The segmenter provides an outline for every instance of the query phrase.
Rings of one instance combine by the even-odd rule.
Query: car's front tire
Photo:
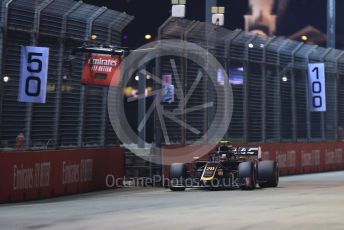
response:
[[[243,190],[252,190],[256,188],[256,173],[255,166],[254,162],[250,161],[246,161],[248,162],[243,162],[239,164],[238,169],[238,177],[240,185],[240,188]]]
[[[185,181],[187,174],[187,169],[186,164],[182,163],[172,163],[170,167],[170,190],[173,191],[183,191],[186,189],[185,185]]]

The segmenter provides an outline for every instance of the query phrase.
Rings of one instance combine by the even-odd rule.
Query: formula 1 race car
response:
[[[173,191],[183,191],[187,188],[207,188],[211,189],[224,188],[238,188],[247,190],[251,190],[255,189],[257,184],[262,188],[273,187],[277,187],[279,180],[279,169],[276,161],[268,160],[261,160],[261,151],[260,147],[255,148],[239,147],[233,147],[227,142],[222,141],[218,147],[216,152],[209,154],[209,160],[201,160],[197,159],[190,165],[182,163],[173,163],[170,167],[170,189]]]

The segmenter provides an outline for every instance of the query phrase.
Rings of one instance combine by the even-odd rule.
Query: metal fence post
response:
[[[325,114],[324,112],[321,112],[321,136],[322,140],[325,140],[326,138],[325,131],[326,127]],[[325,59],[327,55],[331,52],[332,48],[329,48],[321,57],[321,61],[325,63]],[[325,67],[325,73],[326,71],[326,65]],[[326,86],[325,87],[326,89]]]
[[[266,66],[266,59],[267,47],[277,38],[274,36],[272,37],[270,37],[265,43],[263,49],[263,54],[261,67],[262,69],[262,110],[262,142],[266,142],[266,115],[267,111],[266,104],[266,73],[267,75]]]
[[[335,32],[336,26],[336,0],[327,0],[327,47],[330,48],[335,48],[336,38],[336,30]]]
[[[61,37],[59,42],[58,61],[57,76],[56,89],[55,106],[54,123],[53,140],[55,140],[55,148],[58,148],[59,144],[59,125],[60,121],[61,105],[61,95],[62,75],[63,62],[64,46],[64,40],[61,35]]]
[[[4,48],[6,43],[7,35],[7,26],[8,14],[8,10],[10,3],[14,0],[6,0],[2,2],[1,7],[1,15],[0,19],[1,21],[0,25],[1,29],[0,48],[0,139],[2,136],[2,131],[3,101],[3,88],[4,86],[3,77],[6,72],[4,71],[4,67],[6,52]]]
[[[99,136],[100,143],[98,144],[101,146],[105,146],[105,142],[106,136],[105,138],[106,132],[106,122],[107,104],[107,100],[108,88],[106,87],[105,86],[102,90],[102,98],[101,105],[102,103],[100,119],[101,119],[101,124]],[[92,25],[95,20],[104,13],[107,9],[106,7],[101,7],[98,11],[97,10],[93,16],[92,17],[94,18],[90,19],[93,21],[89,24]],[[92,30],[91,28],[90,30],[91,33],[88,35],[91,36]],[[108,37],[111,37],[111,32],[110,30],[110,36]]]
[[[160,164],[161,168],[160,171],[160,175],[164,175],[164,166],[163,168],[164,163],[164,159],[161,140],[161,127],[158,116],[157,111],[157,109],[154,109],[154,137],[155,143],[153,151],[159,159]],[[161,75],[161,57],[157,57],[155,62],[156,68],[154,73],[153,74],[159,78]],[[174,18],[170,17],[158,28],[158,40],[159,42],[162,38],[162,32],[166,25]],[[155,91],[161,89],[161,85],[156,81],[155,81],[153,86]],[[158,101],[160,102],[161,100],[161,96],[162,95],[158,94],[156,96]]]
[[[38,5],[37,7],[37,3],[35,0],[34,5],[34,14],[33,29],[31,32],[31,44],[32,46],[36,46],[38,42],[39,33],[40,25],[40,14],[42,10],[50,4],[53,0],[47,0]],[[30,148],[31,136],[32,121],[33,103],[26,103],[25,128],[25,144],[26,148]]]
[[[182,78],[182,83],[184,91],[183,94],[185,96],[187,94],[185,85],[187,84],[188,67],[187,62],[188,62],[187,59],[183,59],[184,62],[182,66],[181,74],[180,78]],[[186,29],[182,36],[182,39],[186,42],[188,42],[188,35],[199,23],[200,22],[196,22],[187,28]],[[182,144],[186,144],[187,143],[187,139],[186,130],[184,129],[182,129]],[[187,115],[184,113],[186,104],[185,102],[181,103],[184,105],[183,108],[182,120],[186,123],[187,123]],[[204,122],[205,130],[207,130],[208,126],[208,120],[205,120]],[[185,48],[184,51],[184,57],[187,57],[187,54]],[[208,83],[206,83],[206,87],[205,85],[206,90],[208,90]],[[207,111],[209,110],[206,110],[205,113],[206,114],[205,116],[207,119]],[[180,99],[184,101],[186,99],[184,98]],[[206,98],[203,100],[207,100],[207,98]],[[206,67],[207,69],[207,64]]]
[[[3,50],[5,41],[4,40],[6,39],[5,36],[4,28],[2,26],[0,33],[0,139],[2,136],[2,122],[3,100],[3,92],[4,84],[3,77],[5,73],[4,74],[3,68],[4,64],[3,63],[5,57],[4,54]],[[0,148],[2,144],[0,142]]]
[[[277,111],[278,111],[279,121],[281,122],[278,122],[279,127],[278,128],[279,134],[279,138],[280,142],[281,142],[283,138],[282,131],[282,127],[281,123],[283,122],[282,118],[282,114],[281,110],[282,108],[281,103],[282,105],[281,96],[281,71],[283,74],[284,70],[280,71],[281,64],[280,59],[280,52],[283,47],[290,41],[286,40],[282,42],[282,44],[277,50],[277,59],[276,74],[278,78],[277,90],[278,94],[278,102],[279,100]]]
[[[261,130],[261,142],[266,142],[266,110],[267,112],[266,105],[266,75],[267,73],[266,68],[266,64],[262,63],[261,62],[262,76],[262,93],[261,97],[262,103],[261,109],[262,107],[262,114],[261,123],[262,121]],[[265,45],[264,47],[263,56],[265,56]]]
[[[32,46],[36,46],[38,42],[39,33],[40,25],[40,12],[52,2],[51,0],[46,0],[39,5],[37,6],[36,0],[34,3],[35,10],[34,15],[34,20],[33,25],[34,23],[33,29],[31,32],[31,42]],[[26,103],[26,113],[25,118],[26,116],[25,127],[25,142],[26,148],[30,148],[31,137],[32,119],[33,103]]]
[[[83,146],[84,123],[85,117],[85,103],[87,95],[86,94],[86,89],[84,85],[81,85],[80,93],[80,97],[79,106],[80,104],[79,110],[78,139],[78,146],[81,147]],[[94,20],[104,12],[107,8],[106,7],[102,7],[97,10],[97,11],[93,13],[87,21],[87,28],[86,28],[84,40],[87,41],[89,40],[92,33],[92,28]],[[101,99],[106,101],[106,98]],[[98,135],[102,135],[101,133]]]
[[[292,110],[292,127],[293,125],[292,132],[292,140],[295,142],[297,139],[297,125],[296,108],[296,104],[295,79],[295,74],[293,69],[291,72],[291,90],[292,104],[291,102]],[[300,43],[292,50],[291,55],[291,66],[296,66],[294,65],[295,61],[295,56],[296,52],[300,50],[302,48],[303,44],[304,43]]]
[[[212,7],[217,6],[217,0],[206,0],[205,3],[205,23],[206,21],[205,28],[205,33],[207,33],[209,25],[210,24],[212,23]],[[210,79],[208,78],[207,77],[206,88],[206,93],[207,91],[206,98],[206,102],[213,101],[213,95],[209,92],[213,90],[212,89],[210,86],[212,84]],[[206,126],[208,129],[210,122],[211,122],[213,117],[212,116],[213,113],[209,112],[212,110],[209,108],[205,111],[207,111],[206,116]],[[204,36],[206,40],[206,49],[209,53],[209,40],[207,34],[204,35]],[[208,65],[208,60],[206,60],[205,70],[208,71],[209,66]],[[207,142],[209,140],[207,135]]]
[[[54,129],[53,134],[53,138],[55,141],[55,148],[58,148],[60,144],[59,128],[60,124],[61,106],[62,93],[61,92],[62,79],[64,58],[65,42],[65,35],[67,27],[67,19],[69,14],[71,13],[83,3],[79,1],[75,3],[73,7],[68,10],[63,16],[62,21],[62,25],[60,33],[59,43],[58,59],[57,76],[56,89],[55,108]]]
[[[239,29],[234,30],[225,42],[225,49],[226,49],[225,54],[226,60],[228,60],[227,70],[230,67],[231,63],[230,53],[231,47],[231,42],[242,33],[243,33],[243,31]],[[227,132],[228,134],[230,131],[230,127]],[[234,106],[234,102],[233,105],[233,110],[235,109]],[[229,136],[229,134],[226,135]],[[234,95],[233,96],[234,98]]]
[[[107,107],[107,100],[103,100],[102,103],[103,103],[102,108],[103,108],[101,116],[102,121],[101,134],[100,144],[103,146],[107,145],[106,144],[106,123]],[[112,45],[112,31],[113,27],[117,24],[120,19],[126,17],[126,13],[122,13],[113,19],[113,22],[109,23],[108,26],[108,32],[107,43],[110,45]],[[103,91],[103,98],[107,98],[109,88],[104,88]]]
[[[140,71],[136,74],[139,76],[138,89],[138,94],[141,95],[145,95],[146,83],[146,67],[144,64],[141,66],[139,66]],[[145,118],[146,108],[146,97],[144,96],[143,98],[139,98],[138,101],[138,124],[140,124],[143,120]],[[144,125],[141,130],[138,130],[138,138],[139,136],[138,143],[138,148],[145,148],[146,129],[146,125]]]
[[[255,35],[245,42],[245,50],[244,65],[245,69],[244,74],[244,80],[243,84],[244,94],[243,113],[244,128],[244,132],[243,139],[246,144],[249,140],[248,135],[248,123],[249,119],[248,110],[248,99],[249,95],[248,88],[248,82],[249,70],[248,72],[249,66],[249,57],[248,59],[249,53],[249,44],[259,35]]]
[[[336,130],[335,135],[336,140],[338,140],[338,130],[337,130],[340,124],[339,123],[339,105],[338,101],[339,87],[339,71],[338,69],[339,61],[344,55],[344,51],[342,51],[335,59],[335,68],[336,76],[335,87],[334,87],[336,90],[334,101],[335,99],[334,105],[335,103],[335,115],[334,113],[335,119],[335,126]]]
[[[188,72],[187,73],[188,67],[188,60],[185,58],[181,58],[182,63],[181,68],[180,74],[179,78],[181,81],[183,93],[184,97],[187,93],[186,90],[187,90],[185,86],[186,86],[187,82]],[[198,22],[192,23],[189,27],[185,28],[185,32],[182,35],[181,39],[185,41],[186,42],[188,42],[188,35],[197,24],[198,26]],[[187,116],[185,113],[185,109],[186,104],[185,102],[185,98],[180,98],[181,102],[181,103],[183,106],[182,111],[183,109],[182,116],[182,121],[186,123],[187,123]],[[187,144],[187,132],[185,128],[181,128],[181,134],[182,144],[185,145]],[[187,57],[188,54],[185,48],[183,50],[183,57]],[[207,64],[206,67],[207,69]]]

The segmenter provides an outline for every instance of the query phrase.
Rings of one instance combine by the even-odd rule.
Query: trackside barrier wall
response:
[[[116,183],[113,179],[120,181],[124,176],[124,148],[115,147],[113,148],[52,151],[32,152],[10,152],[0,154],[0,203],[17,202],[47,198],[59,196],[106,189],[115,187]]]
[[[277,160],[279,167],[281,176],[300,174],[321,172],[341,170],[344,170],[344,142],[321,142],[319,143],[290,143],[268,144],[261,144],[263,160]],[[200,146],[190,146],[188,147],[191,152],[195,150],[194,154],[186,156],[185,153],[181,153],[178,149],[178,145],[165,147],[163,150],[163,158],[164,168],[163,172],[165,177],[169,177],[169,167],[171,163],[193,162],[193,157],[199,157],[202,159],[207,159],[207,156],[202,156],[198,155],[196,149],[200,149]],[[254,147],[258,145],[250,145]]]
[[[313,144],[304,143],[292,144],[294,143],[284,144],[262,144],[263,159],[277,160],[280,170],[281,175],[287,175],[300,174],[322,172],[329,171],[344,170],[344,160],[343,156],[344,146],[344,142],[321,142],[319,143],[311,143]]]

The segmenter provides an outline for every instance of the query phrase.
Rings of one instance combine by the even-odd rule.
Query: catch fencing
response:
[[[0,71],[1,75],[0,88],[0,149],[9,150],[15,146],[16,137],[21,130],[25,129],[26,149],[45,149],[108,146],[119,145],[119,141],[112,128],[107,114],[106,103],[107,88],[96,86],[87,86],[81,85],[82,57],[76,57],[71,68],[69,59],[73,49],[89,41],[92,34],[97,34],[97,43],[105,45],[120,45],[123,28],[133,20],[132,16],[102,7],[86,4],[81,1],[65,0],[2,0],[0,16]],[[50,47],[48,74],[47,102],[43,104],[22,103],[17,101],[18,93],[20,62],[20,47],[29,45],[34,46]],[[4,75],[9,77],[8,83],[3,81]]]
[[[237,143],[264,143],[329,141],[338,140],[338,129],[344,126],[344,83],[343,79],[344,71],[344,51],[307,44],[278,37],[265,37],[240,30],[231,31],[221,27],[206,23],[177,18],[171,18],[161,26],[159,33],[160,39],[180,39],[197,44],[208,51],[217,58],[227,72],[233,93],[233,114],[227,137]],[[309,63],[324,63],[326,80],[326,112],[310,112],[308,104],[308,79],[307,68]],[[181,118],[187,123],[194,127],[199,127],[202,136],[209,126],[212,112],[209,108]],[[177,124],[169,119],[165,119],[167,130],[174,137],[173,144],[187,144],[200,137],[187,133]],[[183,91],[187,92],[188,88],[196,78],[199,67],[185,59],[179,59],[179,63],[182,81],[184,85]],[[196,89],[197,94],[189,102],[185,109],[209,102],[215,89],[204,85]],[[173,70],[167,58],[162,58],[160,71],[157,75],[173,74]],[[173,105],[166,105],[166,109],[173,109]],[[219,78],[215,76],[204,76]]]

